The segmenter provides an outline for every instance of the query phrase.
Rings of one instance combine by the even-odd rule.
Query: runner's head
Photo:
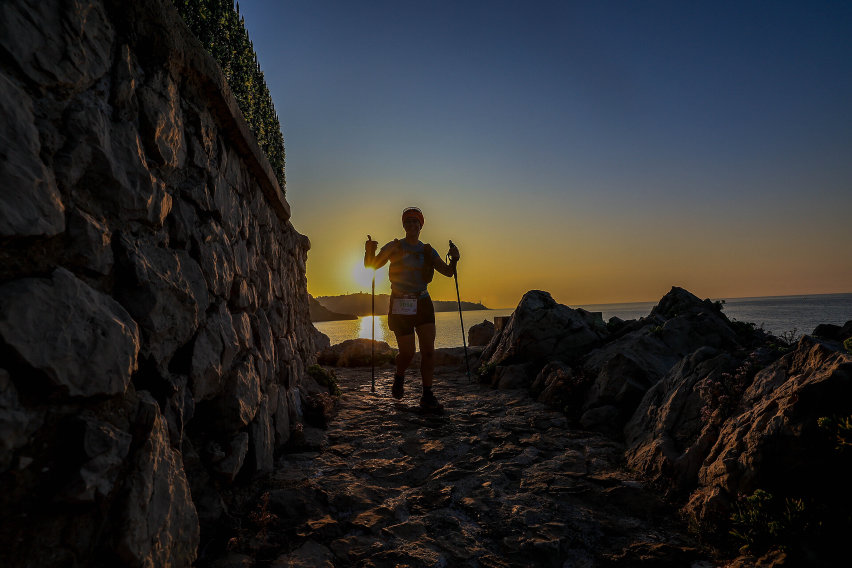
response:
[[[407,219],[417,219],[420,224],[420,228],[422,229],[424,222],[424,217],[420,209],[416,207],[409,207],[404,209],[402,213],[402,223],[404,227]]]

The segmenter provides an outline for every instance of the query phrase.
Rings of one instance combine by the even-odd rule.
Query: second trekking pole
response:
[[[453,274],[455,282],[461,327],[462,338],[463,342],[467,375],[469,383],[472,381],[470,373],[465,335],[465,329],[463,321],[459,290],[457,271],[457,265],[453,265]],[[449,244],[451,249],[455,247],[455,246],[450,239]]]

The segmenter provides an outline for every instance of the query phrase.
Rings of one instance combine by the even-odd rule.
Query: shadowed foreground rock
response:
[[[244,519],[204,545],[210,553],[199,561],[201,566],[270,566],[281,567],[350,566],[380,567],[405,566],[580,566],[588,568],[608,566],[700,566],[701,553],[656,494],[621,469],[623,446],[599,434],[570,429],[564,415],[532,400],[524,390],[495,390],[468,382],[463,372],[439,370],[436,392],[447,408],[445,417],[422,416],[411,411],[420,389],[412,386],[401,404],[390,397],[392,371],[384,368],[377,377],[377,394],[370,393],[370,369],[336,369],[342,392],[338,414],[326,433],[308,428],[303,435],[308,446],[281,459],[263,490],[267,494],[243,511]]]

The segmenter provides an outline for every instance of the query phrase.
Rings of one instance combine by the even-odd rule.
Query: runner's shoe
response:
[[[393,384],[392,389],[392,397],[399,399],[403,398],[404,392],[404,376],[395,375]]]
[[[431,392],[424,393],[420,400],[420,409],[424,412],[436,414],[442,414],[444,409],[435,397],[433,393]]]

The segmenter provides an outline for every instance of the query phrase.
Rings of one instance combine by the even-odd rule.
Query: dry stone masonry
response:
[[[292,426],[301,424],[301,393],[306,368],[316,360],[315,330],[309,320],[305,270],[309,240],[290,225],[290,209],[268,163],[256,145],[216,64],[185,27],[170,2],[12,0],[0,4],[0,486],[0,564],[32,566],[86,565],[187,566],[198,556],[199,523],[224,513],[223,494],[238,476],[271,470],[275,453],[288,442]]]

